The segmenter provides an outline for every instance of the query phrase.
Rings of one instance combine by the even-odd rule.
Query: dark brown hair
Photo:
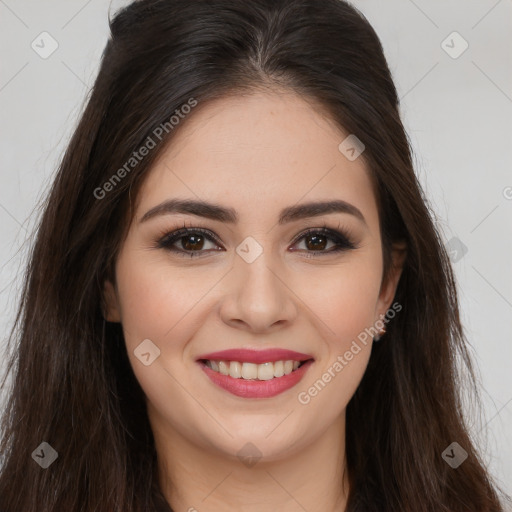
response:
[[[378,37],[364,16],[350,4],[337,0],[139,0],[118,12],[111,22],[111,36],[103,53],[100,71],[46,201],[28,265],[19,310],[10,339],[6,378],[12,371],[13,381],[2,423],[0,489],[1,512],[137,512],[170,509],[159,489],[154,441],[145,409],[145,398],[129,364],[120,324],[107,323],[102,316],[102,291],[125,235],[138,189],[151,166],[180,126],[168,128],[153,149],[118,180],[112,177],[169,117],[192,99],[201,104],[218,97],[261,89],[288,89],[319,103],[344,132],[355,134],[365,145],[364,159],[374,181],[379,204],[385,273],[390,269],[390,244],[401,240],[407,244],[407,256],[395,298],[403,307],[380,342],[374,345],[368,368],[347,410],[347,460],[351,483],[347,512],[502,512],[496,489],[468,433],[458,389],[475,378],[459,318],[456,289],[450,263],[413,169],[410,145],[400,119],[398,96]],[[43,471],[30,455],[45,440],[58,452],[58,459]],[[455,470],[440,455],[455,440],[470,456]]]

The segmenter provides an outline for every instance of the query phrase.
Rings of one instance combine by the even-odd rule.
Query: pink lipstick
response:
[[[212,382],[221,388],[237,396],[248,398],[267,398],[275,396],[295,386],[303,377],[315,359],[310,355],[284,349],[253,350],[245,349],[232,349],[200,355],[196,361]]]

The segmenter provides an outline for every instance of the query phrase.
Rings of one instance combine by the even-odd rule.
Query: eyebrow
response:
[[[213,203],[202,201],[176,198],[167,200],[157,205],[146,212],[140,220],[141,223],[160,215],[176,213],[190,214],[222,222],[236,224],[239,219],[237,212],[233,208],[229,208]],[[346,213],[354,216],[366,224],[366,220],[360,210],[352,204],[342,200],[331,200],[329,201],[311,202],[299,204],[284,208],[280,213],[278,223],[280,225],[306,218],[318,216],[333,213]]]

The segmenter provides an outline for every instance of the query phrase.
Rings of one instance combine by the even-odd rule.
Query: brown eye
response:
[[[211,250],[221,250],[215,236],[211,233],[200,228],[189,229],[181,229],[166,235],[158,242],[158,247],[165,249],[183,256],[197,257],[201,253],[205,253]],[[209,248],[207,244],[212,244]]]
[[[181,244],[183,249],[187,250],[191,250],[193,251],[202,249],[204,245],[205,238],[203,235],[192,234],[181,237]]]
[[[305,249],[299,249],[305,251],[309,257],[317,255],[330,254],[357,248],[356,245],[352,242],[348,236],[340,232],[326,228],[320,229],[317,228],[309,230],[296,239],[295,245],[298,242],[304,241]]]
[[[306,247],[311,250],[321,250],[325,248],[328,243],[328,237],[324,235],[320,234],[309,235],[305,237],[306,243]]]
[[[180,256],[199,257],[204,253],[208,253],[212,251],[224,250],[214,234],[201,228],[184,228],[167,234],[157,242],[158,247],[165,249]],[[295,239],[294,246],[299,242],[304,241],[304,249],[298,249],[304,252],[310,257],[326,254],[331,254],[356,248],[355,244],[350,241],[349,237],[341,232],[324,227],[311,229],[301,235]],[[209,247],[208,248],[208,244],[213,244]]]

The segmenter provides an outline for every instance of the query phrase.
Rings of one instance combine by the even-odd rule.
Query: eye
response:
[[[158,247],[168,250],[180,256],[198,257],[198,252],[207,252],[204,246],[211,242],[218,247],[220,243],[215,235],[209,231],[202,228],[183,228],[166,235],[158,241]],[[206,249],[212,249],[207,247]]]
[[[312,228],[303,233],[296,238],[294,244],[295,244],[299,241],[304,241],[305,250],[307,254],[307,257],[315,257],[321,255],[336,253],[357,248],[356,245],[351,241],[350,236],[339,231],[324,227],[320,228]],[[330,242],[333,244],[328,248]]]
[[[182,257],[202,257],[199,253],[207,253],[213,251],[220,251],[224,250],[217,236],[208,230],[196,227],[185,227],[170,233],[166,233],[157,243],[157,247],[170,251]],[[349,235],[337,230],[331,229],[325,226],[321,228],[312,228],[301,234],[292,242],[294,246],[303,241],[305,249],[293,249],[293,251],[301,250],[306,253],[308,258],[345,251],[357,248],[351,240]],[[213,246],[208,247],[208,244],[213,244]]]

